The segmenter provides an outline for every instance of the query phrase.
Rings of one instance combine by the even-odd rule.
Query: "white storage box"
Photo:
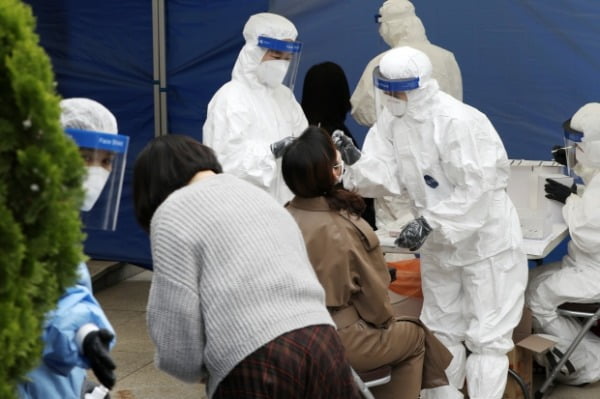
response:
[[[524,239],[544,239],[552,233],[554,224],[565,222],[562,216],[562,204],[546,198],[544,187],[547,178],[551,178],[563,184],[570,186],[573,182],[572,178],[563,174],[563,166],[552,161],[512,160],[508,188],[508,193],[516,208],[520,219]]]

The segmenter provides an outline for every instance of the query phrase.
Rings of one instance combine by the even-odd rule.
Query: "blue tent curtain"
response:
[[[414,0],[416,13],[423,20],[430,41],[453,52],[463,73],[464,100],[487,114],[504,141],[509,157],[527,159],[550,159],[549,147],[562,141],[562,124],[584,103],[600,100],[600,79],[596,78],[600,65],[600,2],[585,0],[490,0],[483,2],[460,0],[449,2]],[[132,166],[137,154],[154,135],[152,39],[152,3],[147,1],[30,0],[42,44],[52,59],[60,94],[64,97],[85,96],[101,101],[116,115],[121,133],[129,135],[131,139],[117,232],[87,231],[86,253],[93,258],[128,262],[151,268],[148,236],[138,227],[133,214],[131,187]],[[310,65],[331,60],[343,66],[353,90],[368,60],[388,48],[379,36],[373,16],[379,10],[380,2],[359,0],[307,0],[300,2],[292,0],[203,0],[165,0],[168,132],[189,135],[200,140],[208,102],[216,90],[229,79],[234,62],[243,43],[242,28],[248,17],[257,12],[271,10],[287,17],[295,23],[304,46],[295,91],[300,101],[303,78]],[[348,126],[361,143],[367,130],[349,118]],[[566,251],[563,246],[552,255],[556,259]]]

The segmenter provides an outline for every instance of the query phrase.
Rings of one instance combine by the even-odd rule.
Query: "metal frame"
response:
[[[355,370],[351,367],[352,374],[354,378],[354,380],[360,392],[365,399],[375,399],[374,397],[367,386],[360,377]]]
[[[165,18],[165,0],[152,0],[152,7],[153,37],[153,78],[155,137],[168,134],[167,115],[167,98],[166,75],[166,50],[165,29],[166,25]]]
[[[596,308],[595,312],[587,312],[557,308],[557,313],[562,316],[570,317],[587,318],[587,321],[582,326],[579,332],[567,349],[559,361],[547,376],[540,388],[535,393],[535,399],[541,399],[546,395],[553,384],[554,380],[568,360],[585,335],[600,318],[600,304],[596,304]]]

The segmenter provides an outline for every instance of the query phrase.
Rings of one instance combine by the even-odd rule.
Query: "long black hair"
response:
[[[347,79],[342,67],[335,63],[329,61],[313,65],[307,72],[304,79],[302,94],[301,105],[310,125],[319,126],[325,129],[330,135],[336,130],[341,130],[352,139],[355,145],[357,144],[350,131],[345,124],[347,113],[351,111],[350,95],[350,91]]]

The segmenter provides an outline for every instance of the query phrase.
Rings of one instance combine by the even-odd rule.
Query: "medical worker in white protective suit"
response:
[[[243,29],[243,33],[246,43],[240,52],[234,67],[231,80],[220,88],[209,102],[206,121],[203,127],[203,143],[214,150],[225,172],[233,174],[267,191],[283,205],[294,196],[285,184],[281,172],[281,157],[283,150],[293,137],[298,136],[309,125],[300,105],[294,97],[293,90],[302,43],[296,42],[297,30],[291,22],[282,16],[270,13],[259,13],[250,17]]]
[[[473,399],[498,399],[502,397],[507,379],[508,359],[506,355],[513,347],[512,332],[521,317],[527,280],[527,259],[521,248],[522,235],[516,210],[506,192],[509,169],[509,162],[501,140],[487,117],[477,110],[440,91],[436,80],[431,77],[432,65],[425,53],[410,47],[399,47],[388,52],[381,60],[375,75],[377,88],[376,101],[381,101],[384,105],[376,123],[368,132],[361,154],[349,141],[338,135],[334,138],[347,167],[343,180],[345,188],[357,189],[360,194],[374,197],[405,192],[409,196],[415,218],[404,227],[396,240],[396,245],[414,250],[420,249],[422,285],[424,300],[421,319],[449,349],[454,357],[446,372],[452,385],[423,391],[423,397],[448,399],[464,397],[459,391],[463,385],[466,375],[469,397]],[[467,358],[464,343],[471,353]]]
[[[575,160],[575,165],[569,165],[584,182],[583,193],[577,192],[577,186],[569,187],[555,181],[548,181],[545,188],[548,198],[564,203],[562,212],[570,234],[567,253],[560,262],[540,266],[531,271],[526,297],[527,305],[531,309],[534,319],[534,329],[538,332],[550,334],[560,339],[556,346],[563,354],[581,328],[579,323],[572,319],[560,316],[556,312],[558,306],[565,302],[591,303],[600,301],[600,128],[600,103],[588,103],[579,109],[571,119],[569,133],[571,144],[567,150],[567,160]],[[569,362],[564,373],[558,374],[557,379],[565,383],[574,384],[591,383],[600,380],[600,338],[589,331],[569,358]],[[550,359],[539,359],[543,363],[551,367]],[[573,158],[568,152],[574,152]]]
[[[433,68],[432,77],[437,80],[441,90],[462,101],[463,93],[461,71],[453,53],[430,42],[427,37],[424,25],[421,20],[415,13],[415,8],[409,0],[386,0],[380,8],[377,20],[379,27],[379,33],[385,42],[392,48],[402,46],[409,46],[420,50],[426,54],[432,63]],[[352,110],[351,115],[361,125],[370,127],[374,124],[377,114],[375,107],[373,80],[372,75],[373,71],[387,51],[376,55],[367,65],[351,97]]]
[[[84,262],[78,265],[78,281],[66,290],[60,298],[55,309],[47,314],[42,334],[44,345],[42,356],[39,366],[28,373],[24,382],[18,385],[18,394],[20,399],[55,399],[104,398],[116,382],[115,365],[109,352],[115,343],[115,332],[100,305],[93,294],[90,274]],[[81,210],[83,221],[86,213],[94,216],[97,220],[87,219],[86,228],[99,228],[109,216],[114,213],[114,208],[119,201],[121,187],[128,141],[128,137],[117,134],[117,123],[113,114],[98,102],[85,98],[71,98],[60,101],[61,113],[60,122],[65,131],[79,146],[87,171],[83,184],[85,195]],[[92,369],[101,386],[86,380],[87,369]]]
[[[424,52],[431,61],[433,68],[432,76],[438,82],[441,90],[451,95],[458,100],[462,100],[463,94],[461,71],[453,53],[430,42],[427,37],[424,25],[419,17],[415,13],[415,8],[409,0],[387,0],[380,6],[378,19],[379,27],[379,33],[385,42],[392,48],[402,46],[410,46]],[[367,65],[351,97],[352,108],[351,113],[354,119],[360,124],[369,127],[373,125],[376,119],[376,114],[372,72],[387,52],[383,52],[374,57]],[[410,208],[407,197],[389,196],[374,199],[376,223],[378,230],[384,233],[388,231],[397,231],[399,227],[411,219]],[[391,259],[399,256],[388,254],[385,256]]]

